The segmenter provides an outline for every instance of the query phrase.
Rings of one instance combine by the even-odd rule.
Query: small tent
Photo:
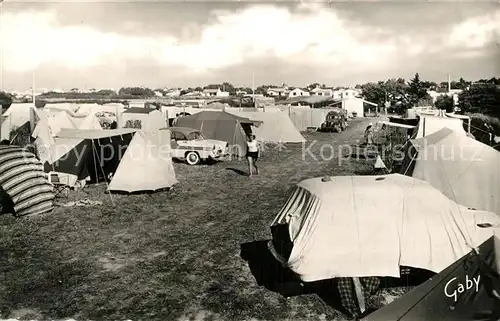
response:
[[[422,138],[411,140],[407,149],[400,173],[406,175],[426,181],[459,204],[469,207],[494,212],[500,215],[500,152],[491,147],[448,128],[444,128],[440,130]]]
[[[196,129],[202,132],[203,136],[208,139],[214,139],[228,142],[231,154],[237,156],[243,156],[246,152],[246,146],[247,136],[251,131],[251,126],[260,126],[261,122],[245,118],[244,113],[239,116],[234,115],[234,114],[221,111],[203,111],[193,115],[181,117],[176,121],[176,127],[184,127]]]
[[[484,242],[479,248],[479,253],[472,251],[435,276],[398,299],[365,317],[361,321],[404,321],[427,320],[457,321],[482,320],[498,320],[500,316],[500,298],[494,296],[492,289],[500,294],[500,271],[499,267],[500,251],[500,243],[499,236],[495,235]],[[492,318],[485,311],[489,312],[496,310],[496,317]]]
[[[132,140],[127,148],[109,185],[109,191],[133,192],[140,191],[154,191],[166,188],[170,188],[178,182],[176,178],[172,161],[170,145],[170,131],[166,130],[147,132],[140,131],[136,132]]]
[[[26,124],[30,122],[30,113],[33,108],[33,103],[13,103],[7,111],[2,114],[1,127],[1,139],[9,139],[11,132],[15,129],[21,127]]]
[[[55,196],[53,187],[48,183],[46,174],[44,173],[42,164],[32,153],[21,147],[15,146],[0,146],[0,185],[5,192],[10,196],[14,205],[15,216],[20,216],[41,214],[49,212],[54,208],[54,202]]]
[[[265,142],[280,143],[294,143],[305,142],[305,139],[293,124],[287,114],[282,112],[278,113],[246,112],[230,112],[233,114],[242,117],[247,117],[253,121],[257,121],[263,124],[253,130],[256,136],[257,140]]]
[[[141,129],[145,131],[153,131],[168,127],[168,124],[163,113],[160,111],[155,109],[139,108],[134,107],[126,110],[118,117],[119,121],[118,126],[120,128],[132,128]]]

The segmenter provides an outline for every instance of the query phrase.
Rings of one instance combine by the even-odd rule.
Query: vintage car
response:
[[[171,148],[172,158],[182,160],[191,165],[196,165],[203,161],[208,161],[212,160],[214,161],[221,160],[228,156],[229,152],[229,147],[227,142],[218,140],[205,139],[199,130],[185,127],[171,127],[167,129],[171,131]]]
[[[341,108],[335,108],[335,109],[329,112],[326,116],[325,122],[321,125],[321,131],[326,131],[330,132],[333,131],[340,132],[346,129],[348,125],[347,122],[348,117],[347,114],[346,110]]]

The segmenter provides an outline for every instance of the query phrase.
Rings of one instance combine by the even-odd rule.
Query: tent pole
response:
[[[111,192],[110,195],[110,199],[113,206],[116,206],[113,198]],[[104,179],[108,192],[109,190],[109,184],[105,177],[105,181]],[[100,168],[102,173],[103,173],[103,176],[105,176],[105,173],[103,168],[100,164],[99,167]],[[92,139],[92,145],[94,150],[95,148],[95,151],[97,151],[94,145],[93,141]],[[93,149],[93,154],[95,155],[95,154]],[[94,160],[95,158],[95,156],[94,155]],[[100,163],[100,158],[99,161]],[[97,172],[97,169],[96,170]]]

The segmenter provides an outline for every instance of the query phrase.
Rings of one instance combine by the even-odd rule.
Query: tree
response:
[[[447,110],[445,111],[450,113],[454,111],[454,102],[453,97],[446,95],[440,95],[442,96],[438,96],[435,103],[435,107],[438,109]]]
[[[0,92],[0,104],[2,107],[3,111],[4,111],[10,107],[13,101],[13,96],[8,93],[1,91]]]
[[[124,87],[119,90],[118,94],[121,96],[130,96],[149,97],[153,97],[154,93],[151,89],[147,88],[139,87]]]
[[[468,89],[459,94],[458,99],[459,107],[462,112],[481,113],[500,118],[500,89],[497,85],[489,83],[483,84],[474,84]]]
[[[407,90],[409,98],[409,102],[414,106],[421,105],[429,100],[429,95],[427,92],[427,90],[422,82],[418,73],[416,73],[413,79],[411,79],[408,85],[408,89]]]
[[[221,90],[227,92],[229,92],[230,95],[235,95],[236,91],[235,87],[231,84],[228,82],[223,82],[221,86]]]
[[[321,84],[319,83],[315,83],[307,85],[307,87],[306,88],[311,91],[312,90],[318,87],[322,88],[321,87]]]

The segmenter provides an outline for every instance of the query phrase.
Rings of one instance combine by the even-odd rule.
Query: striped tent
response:
[[[49,212],[54,208],[54,202],[55,196],[53,188],[48,182],[46,174],[44,173],[42,164],[33,154],[21,147],[15,146],[0,146],[0,185],[12,199],[16,216],[34,215]]]

